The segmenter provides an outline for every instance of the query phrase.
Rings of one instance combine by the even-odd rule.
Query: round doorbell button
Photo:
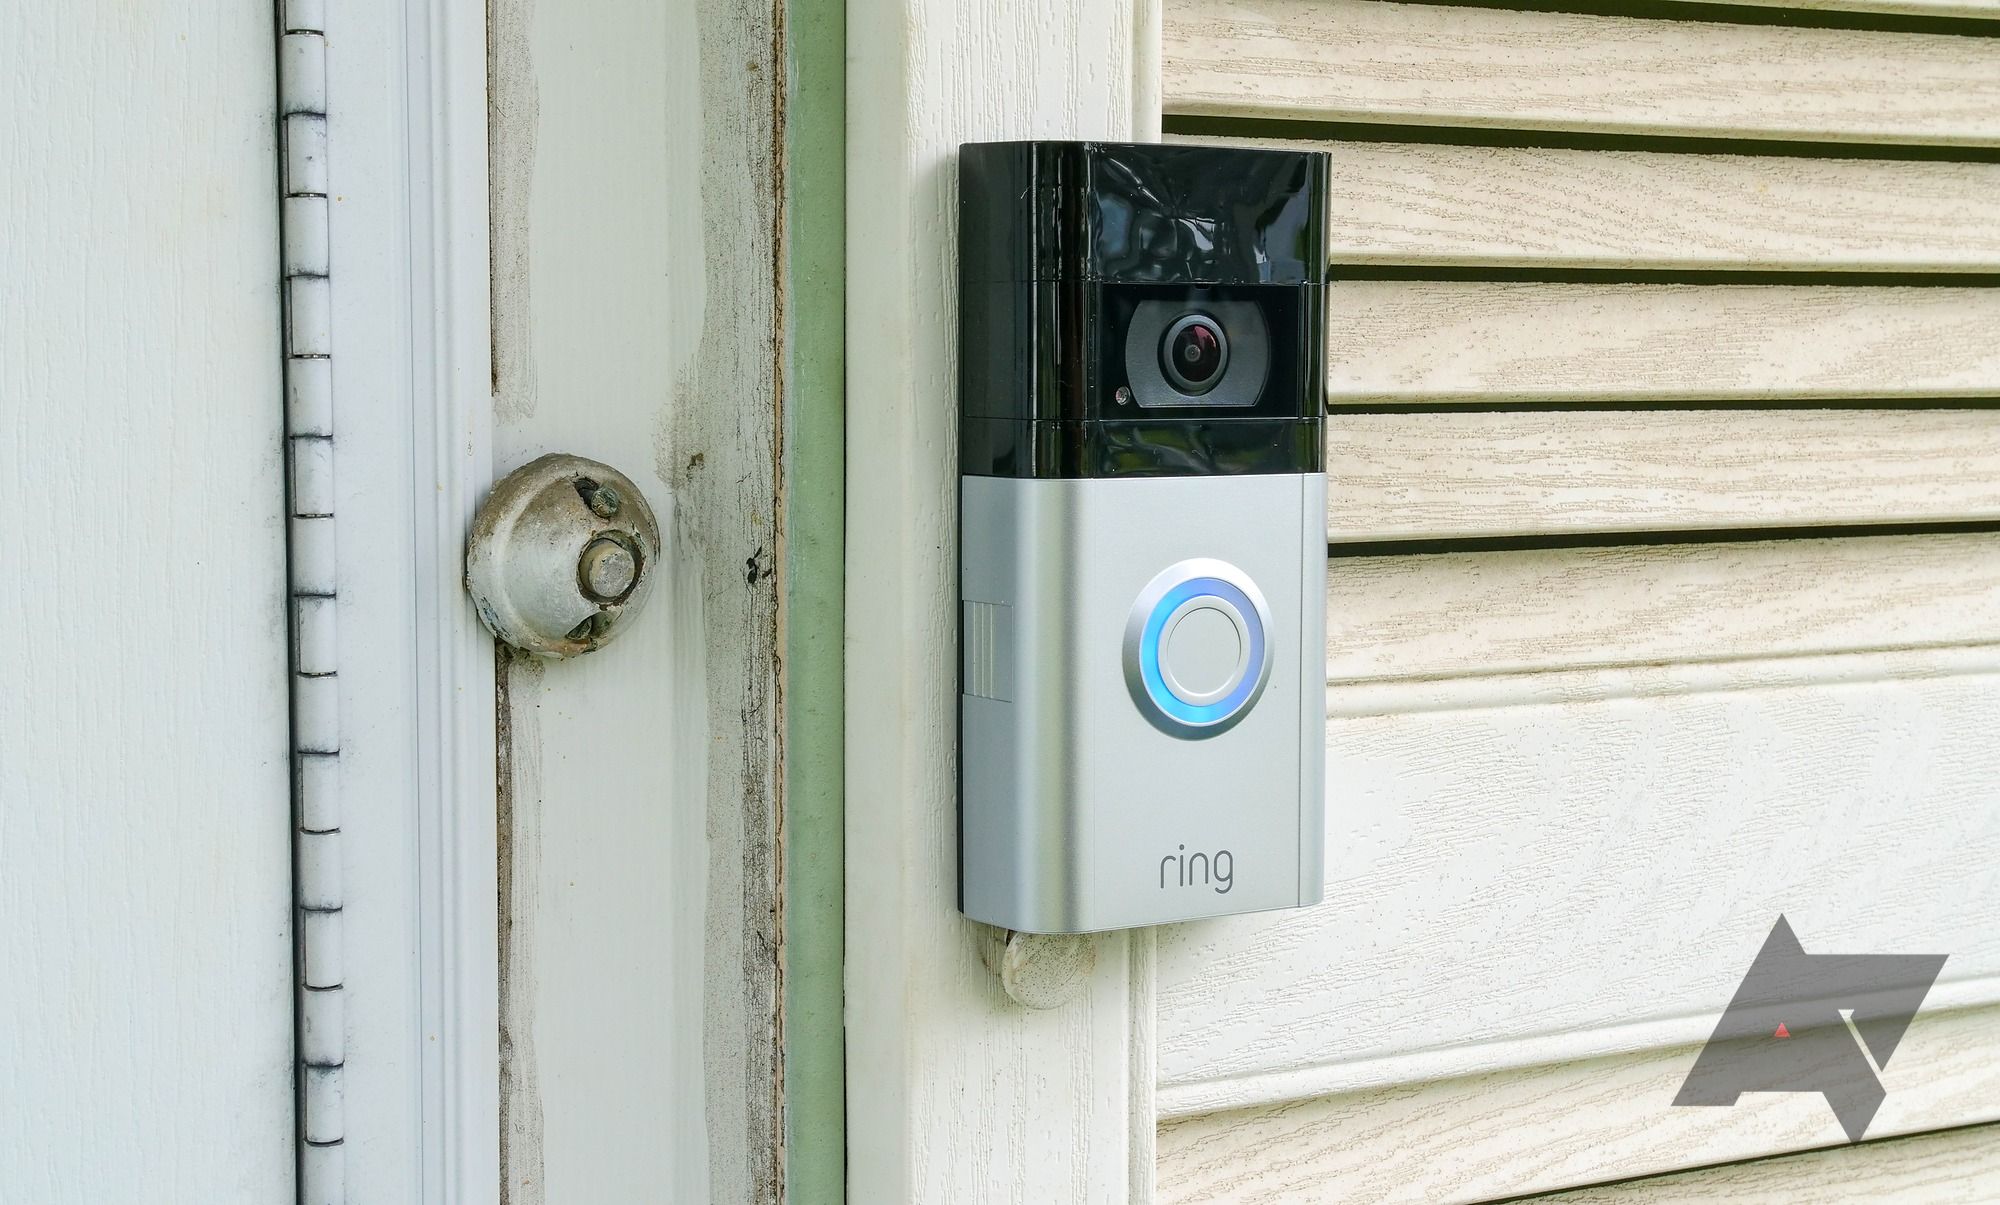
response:
[[[1227,697],[1248,671],[1250,641],[1247,623],[1232,604],[1214,595],[1202,595],[1182,603],[1166,620],[1162,633],[1161,668],[1164,684],[1178,699],[1193,706],[1206,706]]]
[[[1177,563],[1160,573],[1141,591],[1130,612],[1124,642],[1124,671],[1133,699],[1147,719],[1167,734],[1186,739],[1201,739],[1224,732],[1238,722],[1257,701],[1268,678],[1274,654],[1266,637],[1269,608],[1254,582],[1238,568],[1220,560],[1197,558]]]

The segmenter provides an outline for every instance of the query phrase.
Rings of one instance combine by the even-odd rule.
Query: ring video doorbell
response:
[[[962,637],[960,761],[960,909],[971,918],[1013,930],[1044,933],[1096,931],[1311,904],[1321,899],[1324,753],[1325,486],[1322,444],[1326,156],[1317,152],[1066,142],[965,145],[960,162]]]

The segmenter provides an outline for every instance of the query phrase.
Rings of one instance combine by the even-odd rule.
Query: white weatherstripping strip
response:
[[[341,953],[343,893],[340,835],[339,762],[340,750],[331,338],[331,295],[328,227],[327,114],[324,14],[321,0],[282,0],[278,53],[282,154],[281,195],[290,576],[295,844],[295,904],[298,910],[299,1201],[304,1205],[341,1205],[345,1200],[343,1069],[345,1057],[345,983]]]

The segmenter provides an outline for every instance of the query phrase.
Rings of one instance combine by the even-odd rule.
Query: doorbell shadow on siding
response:
[[[1070,142],[966,144],[960,156],[961,485],[960,908],[969,918],[1027,933],[1089,932],[1318,903],[1323,885],[1325,494],[1323,438],[1326,155],[1322,152]]]

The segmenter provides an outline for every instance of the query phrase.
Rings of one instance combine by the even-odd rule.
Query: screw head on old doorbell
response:
[[[1083,932],[1293,906],[1319,900],[1323,843],[1325,527],[1322,421],[1327,156],[1319,152],[1072,142],[968,144],[960,155],[961,509],[960,907],[969,917],[1021,932]]]

